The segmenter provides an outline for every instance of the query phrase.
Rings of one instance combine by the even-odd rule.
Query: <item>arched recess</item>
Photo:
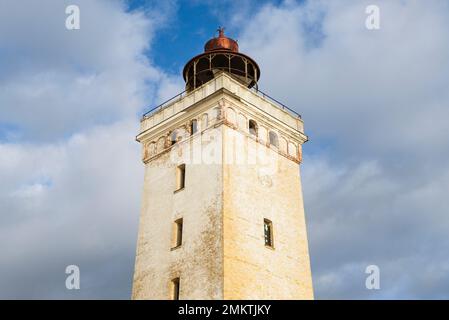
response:
[[[252,119],[250,119],[248,123],[248,126],[250,135],[256,136],[257,138],[258,126],[258,125],[256,121]]]
[[[149,157],[150,157],[154,156],[156,153],[156,144],[155,142],[151,142],[149,145],[149,155],[148,153]]]
[[[229,107],[229,108],[226,109],[226,118],[228,121],[229,122],[235,125],[236,124],[236,113],[234,109]]]
[[[157,146],[156,148],[158,153],[164,150],[165,148],[165,144],[166,138],[167,137],[163,136],[159,138],[157,142]]]
[[[215,121],[214,122],[219,119],[220,119],[221,113],[221,107],[216,107],[212,109],[211,116],[211,120]]]
[[[283,137],[281,137],[279,143],[279,149],[282,153],[287,154],[288,144],[287,140]]]
[[[171,145],[172,145],[182,140],[187,137],[187,131],[185,127],[179,127],[171,132],[170,137]]]
[[[207,128],[208,126],[208,115],[209,114],[205,113],[201,116],[201,130],[203,130]]]
[[[297,158],[297,148],[296,144],[292,143],[294,142],[289,142],[288,145],[288,154],[293,157]]]
[[[269,144],[274,147],[279,148],[279,141],[277,133],[273,131],[270,131],[269,134]]]
[[[247,131],[247,120],[246,116],[240,113],[238,116],[238,128],[242,130]]]
[[[261,126],[259,126],[258,129],[258,136],[259,140],[265,142],[267,141],[267,137],[268,131],[265,127]]]

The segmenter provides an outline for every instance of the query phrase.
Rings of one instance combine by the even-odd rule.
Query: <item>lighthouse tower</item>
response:
[[[145,168],[144,183],[132,294],[132,299],[314,299],[300,176],[300,166],[302,159],[302,144],[307,141],[300,115],[257,89],[260,72],[257,63],[247,55],[240,53],[237,42],[225,36],[221,27],[218,36],[206,42],[204,53],[192,58],[184,67],[183,75],[187,90],[143,115],[140,131],[136,138],[142,145],[142,157]]]

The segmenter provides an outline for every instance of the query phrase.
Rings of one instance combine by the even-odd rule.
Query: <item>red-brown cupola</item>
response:
[[[234,40],[225,36],[224,33],[224,28],[221,27],[217,30],[219,33],[218,37],[215,37],[211,39],[205,44],[204,51],[207,52],[219,50],[228,50],[234,52],[238,52],[238,45],[237,41]]]
[[[237,80],[249,88],[257,86],[257,82],[260,76],[260,70],[256,62],[248,56],[239,52],[238,44],[236,40],[229,38],[224,35],[224,28],[218,28],[218,36],[207,41],[204,47],[204,53],[198,55],[188,61],[183,70],[183,76],[186,83],[186,90],[190,91],[213,79],[219,72],[225,72],[231,75]]]

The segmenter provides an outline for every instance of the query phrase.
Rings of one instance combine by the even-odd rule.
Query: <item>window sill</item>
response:
[[[173,251],[178,249],[182,247],[182,244],[171,248],[170,250]]]
[[[174,191],[173,193],[175,194],[185,189],[185,187],[181,187],[183,188],[180,188]]]
[[[273,250],[275,250],[274,246],[266,245],[265,243],[265,248]]]

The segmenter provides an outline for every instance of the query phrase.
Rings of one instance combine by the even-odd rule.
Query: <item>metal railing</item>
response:
[[[180,93],[174,96],[155,107],[144,113],[141,120],[148,118],[159,111],[172,104],[180,100],[188,94],[185,90]],[[301,115],[297,112],[291,109],[285,105],[257,88],[253,87],[249,89],[259,96],[270,101],[276,105],[281,109],[287,112],[291,115],[300,119],[301,119]]]
[[[247,81],[247,85],[257,85],[257,79],[252,75],[240,69],[228,67],[213,66],[212,68],[205,69],[198,72],[192,75],[187,78],[187,86],[191,86],[193,90],[201,86],[214,78],[214,71],[223,72],[230,76],[237,81],[242,81],[244,77]],[[205,82],[202,81],[201,76],[209,73],[211,78]],[[196,86],[192,86],[194,82],[196,82]],[[242,77],[240,80],[236,75]],[[194,81],[195,77],[198,80]]]
[[[254,88],[249,89],[254,92],[258,95],[270,101],[275,104],[280,108],[285,111],[298,118],[301,119],[301,115],[297,112],[288,107],[274,98],[265,93],[257,88],[252,87]]]
[[[159,105],[151,109],[143,114],[142,119],[149,118],[150,116],[163,109],[167,106],[180,100],[187,95],[187,93],[184,89],[184,91],[176,95],[165,101]]]

